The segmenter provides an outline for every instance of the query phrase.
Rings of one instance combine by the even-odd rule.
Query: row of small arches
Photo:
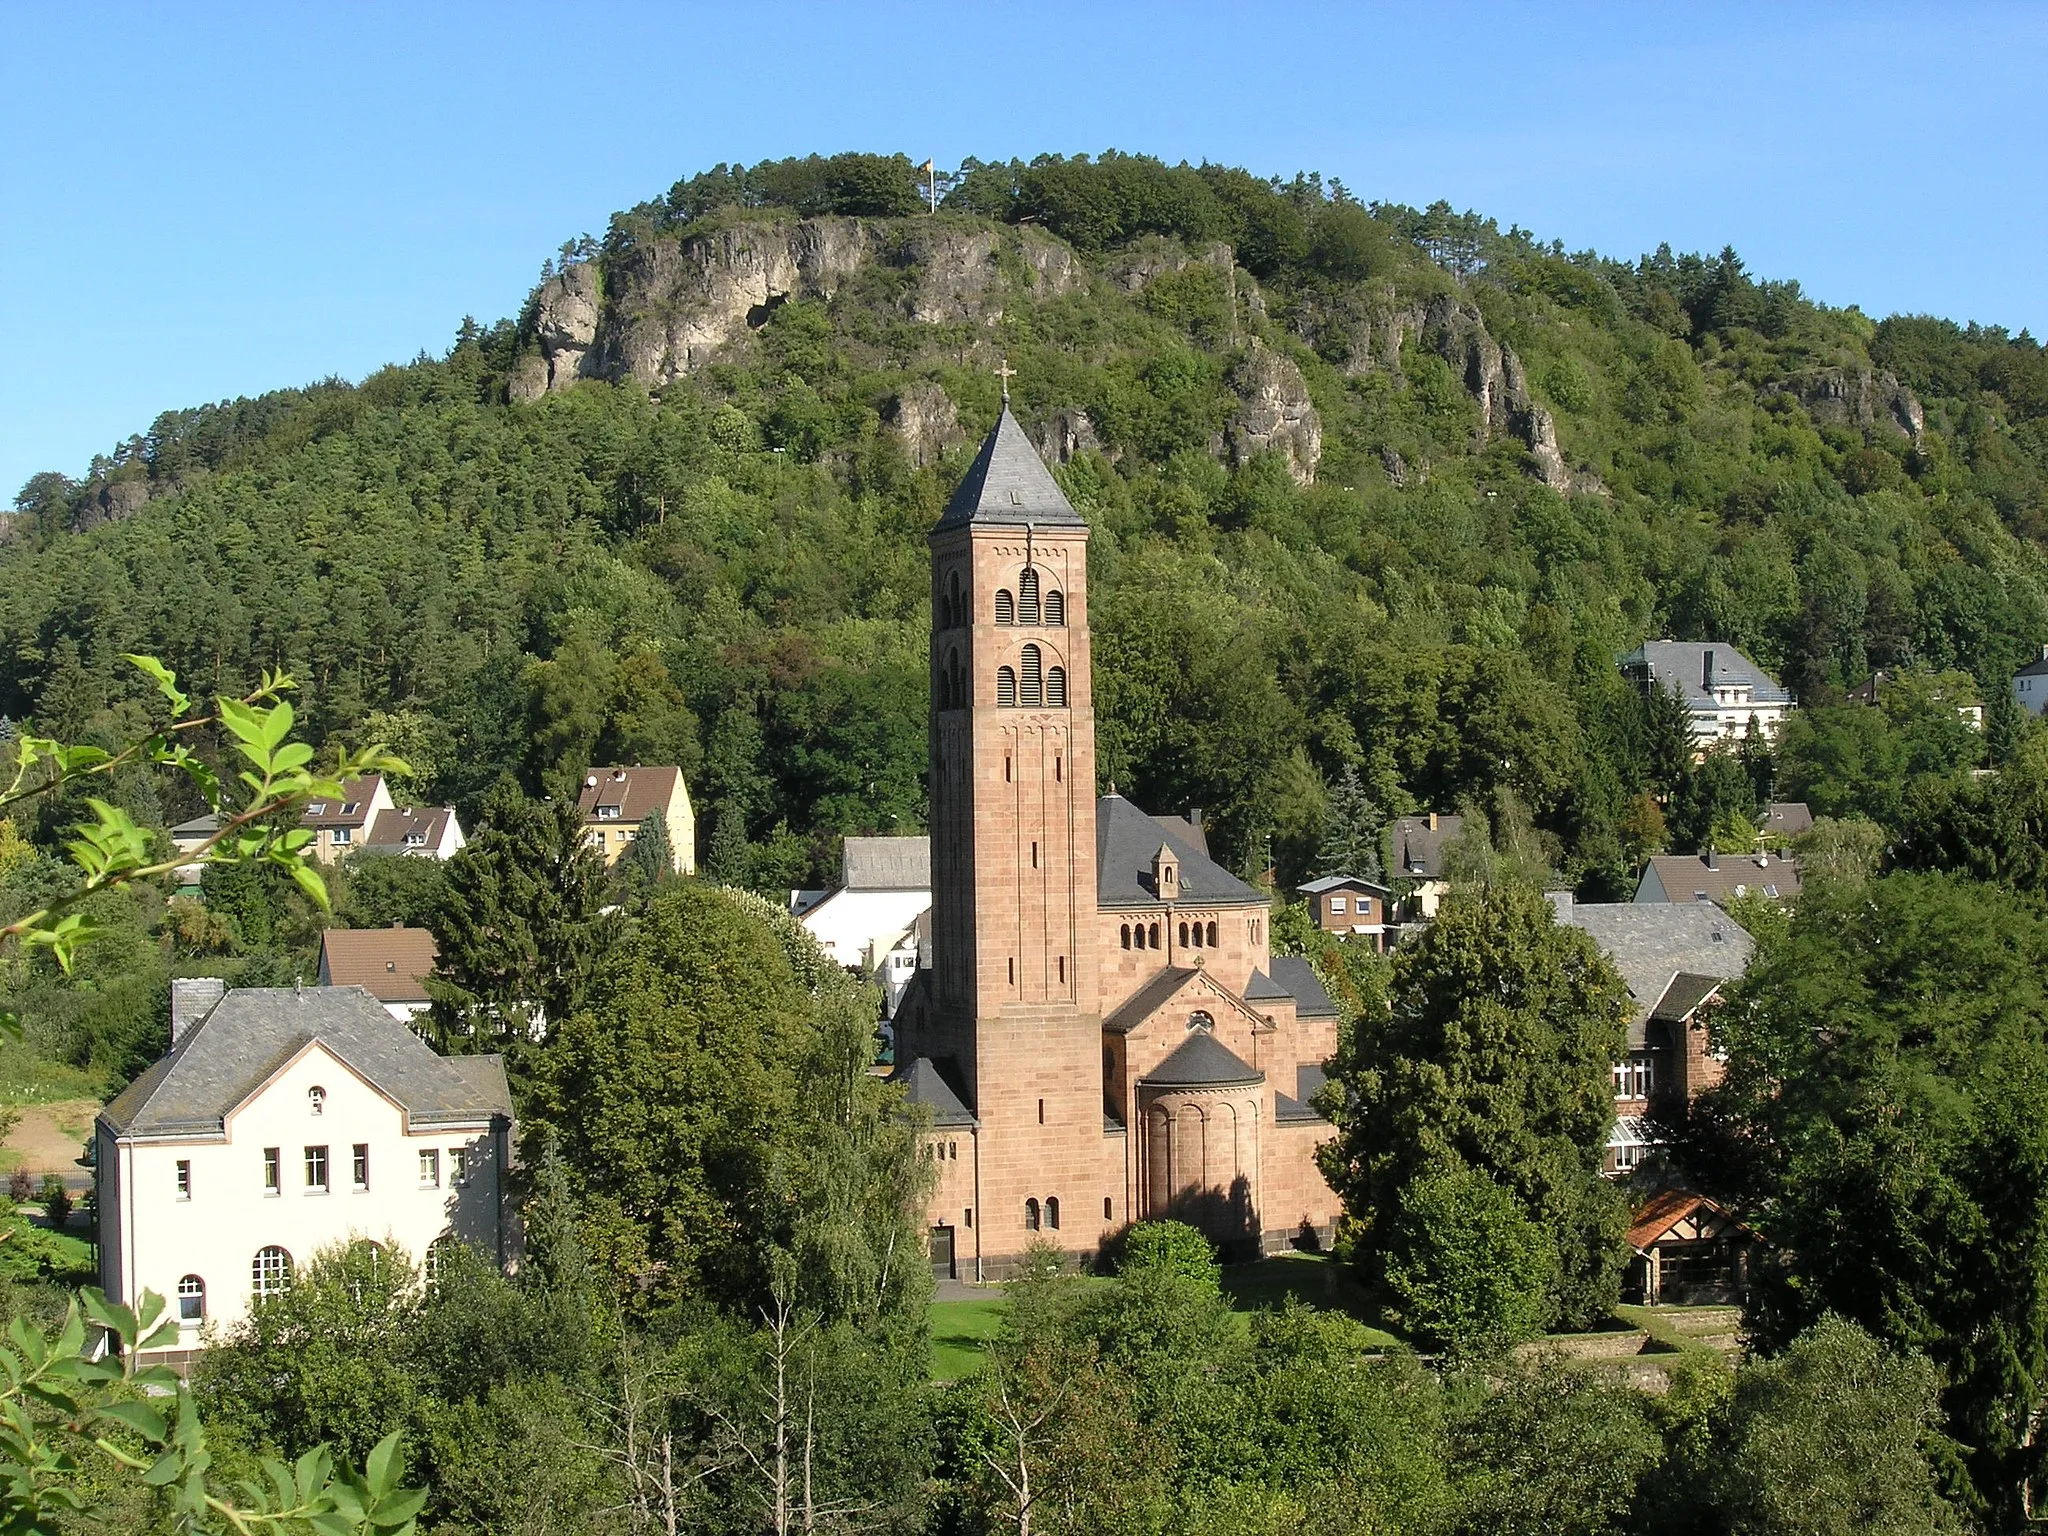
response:
[[[1120,942],[1123,949],[1156,949],[1162,947],[1162,925],[1158,922],[1133,924],[1127,923],[1120,926]],[[1206,923],[1182,921],[1178,925],[1178,942],[1181,948],[1215,947],[1220,940],[1217,921],[1211,920]]]
[[[1025,1203],[1025,1227],[1027,1231],[1036,1231],[1041,1229],[1060,1230],[1060,1204],[1057,1197],[1048,1197],[1042,1204],[1035,1198],[1028,1198]]]
[[[1058,589],[1042,592],[1039,575],[1035,568],[1026,567],[1020,574],[1015,594],[1006,588],[998,589],[994,599],[994,623],[1004,626],[1017,625],[1064,627],[1067,621],[1064,594]],[[946,586],[939,598],[938,627],[943,630],[964,627],[969,621],[969,605],[962,591],[958,572],[948,573]]]
[[[997,669],[997,706],[1003,708],[1068,708],[1067,674],[1062,666],[1045,667],[1040,647],[1028,644],[1020,651],[1017,668],[1005,664]],[[941,665],[937,680],[938,707],[942,709],[966,708],[972,703],[971,684],[967,668],[957,651],[952,651]]]

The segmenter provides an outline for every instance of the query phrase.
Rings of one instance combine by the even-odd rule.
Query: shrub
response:
[[[1126,1279],[1141,1275],[1168,1276],[1195,1281],[1210,1290],[1220,1290],[1220,1269],[1213,1246],[1201,1232],[1185,1222],[1168,1220],[1137,1223],[1125,1236],[1117,1269]]]
[[[1424,1341],[1456,1353],[1489,1352],[1537,1334],[1541,1328],[1556,1260],[1548,1238],[1524,1212],[1516,1197],[1482,1171],[1461,1167],[1452,1172],[1424,1175],[1405,1187],[1386,1248],[1385,1277],[1411,1332]]]
[[[33,1195],[35,1186],[32,1177],[25,1168],[18,1168],[9,1176],[8,1187],[8,1197],[18,1204],[27,1202]]]
[[[61,1176],[55,1173],[48,1173],[42,1180],[40,1195],[46,1218],[53,1227],[61,1227],[68,1221],[73,1209],[73,1201],[63,1183]]]

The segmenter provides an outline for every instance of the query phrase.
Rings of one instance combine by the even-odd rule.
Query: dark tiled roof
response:
[[[678,792],[681,771],[676,766],[611,766],[590,769],[577,800],[586,822],[597,822],[599,808],[618,807],[618,815],[602,819],[635,824],[654,814],[665,814]]]
[[[104,1108],[101,1117],[118,1135],[219,1134],[225,1118],[274,1072],[316,1040],[404,1109],[412,1126],[469,1125],[511,1115],[512,1109],[501,1058],[472,1058],[459,1068],[435,1053],[359,986],[330,988],[255,988],[230,990],[175,1047]]]
[[[866,837],[845,837],[842,852],[842,888],[850,890],[929,890],[931,886],[930,840],[928,836]]]
[[[1703,902],[1669,903],[1574,903],[1562,909],[1565,920],[1582,929],[1618,968],[1634,1002],[1628,1036],[1633,1047],[1645,1043],[1644,1026],[1682,974],[1716,982],[1741,976],[1755,949],[1754,939],[1718,906]]]
[[[940,1127],[970,1127],[978,1123],[930,1058],[919,1056],[898,1071],[894,1080],[904,1084],[909,1102],[929,1106],[933,1125]]]
[[[1101,796],[1097,804],[1098,901],[1102,907],[1157,906],[1161,901],[1153,886],[1153,862],[1163,841],[1179,862],[1179,905],[1267,906],[1267,898],[1218,865],[1174,827],[1174,819],[1150,817],[1118,794]]]
[[[1800,894],[1802,886],[1796,859],[1780,855],[1716,855],[1715,867],[1709,868],[1704,855],[1655,855],[1647,861],[1647,868],[1653,869],[1669,903],[1704,901],[1723,904],[1741,895],[1758,895],[1776,899],[1790,899]]]
[[[1722,986],[1722,978],[1689,973],[1679,973],[1673,977],[1670,984],[1651,1012],[1651,1018],[1665,1022],[1683,1022]]]
[[[1204,1031],[1196,1031],[1151,1072],[1138,1079],[1142,1085],[1158,1087],[1213,1087],[1246,1085],[1264,1081],[1264,1074],[1245,1063],[1212,1035]]]
[[[1275,1001],[1290,998],[1294,995],[1264,972],[1254,969],[1243,994],[1246,1001]]]
[[[2032,677],[2048,674],[2048,646],[2043,646],[2041,656],[2015,672],[2014,677]]]
[[[1340,1011],[1325,989],[1309,961],[1299,956],[1273,956],[1271,962],[1273,980],[1298,1002],[1297,1016],[1303,1018],[1336,1018]]]
[[[1311,1103],[1327,1082],[1326,1070],[1318,1064],[1299,1064],[1296,1070],[1296,1096],[1305,1104]]]
[[[455,815],[453,807],[401,807],[380,812],[369,832],[365,846],[366,851],[402,851],[412,846],[438,847]],[[408,843],[408,837],[420,837],[419,844]]]
[[[1299,894],[1320,894],[1334,890],[1362,889],[1385,895],[1391,890],[1388,886],[1352,875],[1332,875],[1313,880],[1296,888]]]
[[[1275,1120],[1277,1124],[1308,1124],[1325,1123],[1319,1115],[1304,1102],[1276,1091],[1275,1098]]]
[[[343,781],[341,799],[324,799],[309,803],[301,817],[302,825],[315,828],[362,827],[368,822],[370,804],[381,785],[381,775],[371,774],[358,779]]]
[[[1006,404],[968,473],[960,483],[934,531],[979,523],[1021,525],[1028,523],[1082,526],[1084,521],[1072,507]]]
[[[168,834],[175,838],[192,838],[199,839],[209,837],[220,830],[224,820],[219,813],[207,812],[171,827]]]
[[[1194,968],[1165,967],[1120,1006],[1104,1018],[1103,1028],[1112,1033],[1127,1033],[1148,1018],[1176,994],[1186,984],[1202,972]]]
[[[1441,877],[1443,847],[1463,830],[1462,815],[1446,814],[1436,816],[1436,827],[1432,829],[1426,816],[1406,816],[1397,819],[1393,827],[1391,873],[1398,878],[1403,876],[1433,879]]]
[[[1787,836],[1795,836],[1812,829],[1814,819],[1809,806],[1803,802],[1774,802],[1768,806],[1765,824],[1765,830]]]
[[[362,930],[328,929],[322,933],[321,977],[324,985],[335,987],[361,986],[384,1003],[428,1001],[423,979],[432,972],[438,951],[432,932],[420,928],[388,927]]]
[[[1662,686],[1677,692],[1688,708],[1704,711],[1721,708],[1706,685],[1707,669],[1711,666],[1713,687],[1749,686],[1752,704],[1790,704],[1792,695],[1736,648],[1723,642],[1648,641],[1622,659],[1622,667],[1633,675],[1646,674]]]
[[[1206,826],[1198,820],[1179,816],[1154,816],[1154,820],[1164,829],[1170,831],[1183,838],[1205,855],[1209,854]],[[1193,812],[1193,817],[1198,818],[1201,812]]]

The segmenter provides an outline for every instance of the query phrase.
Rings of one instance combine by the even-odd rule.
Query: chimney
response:
[[[226,982],[220,977],[173,978],[170,994],[171,1024],[171,1043],[174,1050],[189,1032],[199,1023],[224,996]]]
[[[1189,806],[1186,815],[1186,821],[1199,832],[1203,826],[1203,809],[1198,806]]]
[[[1705,866],[1711,870],[1718,870],[1718,850],[1713,846],[1709,845],[1703,855]]]
[[[1573,891],[1567,889],[1545,892],[1546,899],[1552,907],[1555,921],[1560,925],[1573,925],[1575,900]]]
[[[1438,814],[1433,811],[1427,813],[1426,820],[1427,830],[1433,833],[1438,830]]]
[[[1713,685],[1715,652],[1710,648],[1703,652],[1701,688],[1711,691]]]

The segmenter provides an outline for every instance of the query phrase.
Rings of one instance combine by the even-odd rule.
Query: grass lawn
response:
[[[0,1046],[0,1105],[20,1106],[79,1100],[97,1100],[106,1088],[97,1075],[65,1064],[48,1061],[21,1043],[15,1042]]]
[[[96,1280],[92,1246],[84,1239],[65,1232],[52,1231],[47,1234],[56,1253],[59,1266],[69,1273],[58,1273],[52,1277],[62,1284],[91,1284]]]
[[[935,1301],[927,1308],[933,1350],[932,1379],[950,1382],[974,1373],[982,1363],[982,1344],[999,1332],[1004,1299],[999,1291],[983,1297],[959,1301]]]

